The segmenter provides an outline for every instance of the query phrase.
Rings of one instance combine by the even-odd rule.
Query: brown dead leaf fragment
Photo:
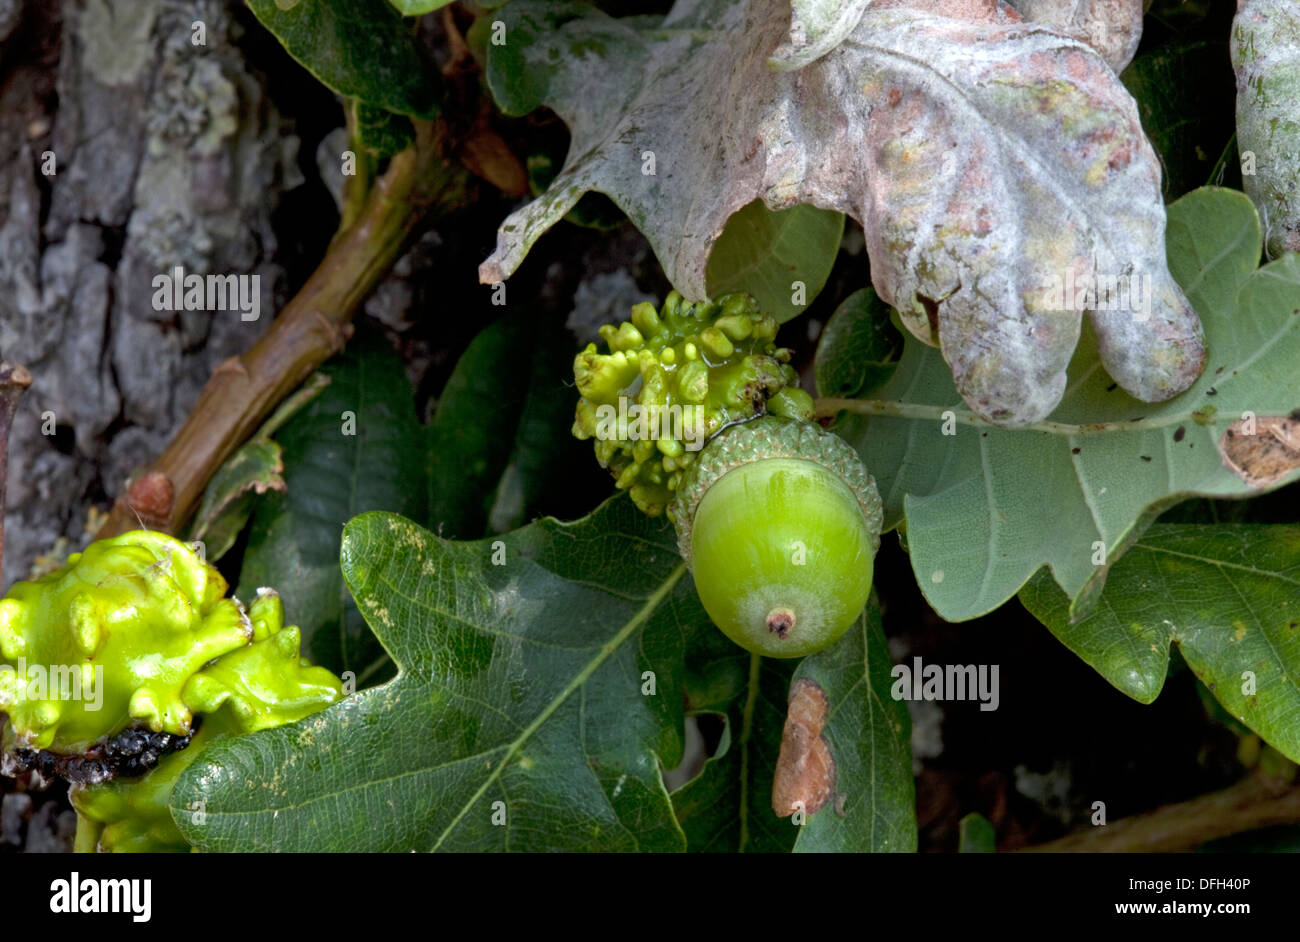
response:
[[[494,130],[489,122],[481,119],[463,143],[458,153],[459,158],[472,173],[497,187],[505,196],[521,196],[528,192],[527,175],[523,165],[502,137]]]
[[[828,713],[828,701],[824,690],[815,682],[800,678],[791,686],[788,710],[773,782],[772,805],[777,817],[787,817],[799,810],[807,814],[815,813],[825,806],[833,794],[835,783],[835,765],[829,744],[822,735]]]
[[[1264,490],[1300,467],[1300,409],[1288,416],[1271,416],[1249,417],[1233,422],[1219,439],[1218,446],[1226,467],[1253,488]]]

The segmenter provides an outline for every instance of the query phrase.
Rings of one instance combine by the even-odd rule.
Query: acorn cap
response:
[[[768,415],[724,430],[709,442],[683,480],[667,512],[677,531],[679,552],[690,568],[692,564],[692,528],[698,507],[711,486],[732,470],[749,463],[770,458],[802,459],[815,463],[836,475],[856,497],[871,534],[873,552],[878,550],[883,519],[883,507],[873,478],[852,447],[838,436],[811,422]]]

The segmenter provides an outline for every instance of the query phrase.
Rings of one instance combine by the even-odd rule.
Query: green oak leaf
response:
[[[1165,508],[1192,496],[1243,497],[1258,493],[1224,467],[1216,442],[1247,410],[1258,416],[1290,414],[1300,403],[1295,367],[1300,355],[1300,256],[1287,256],[1258,269],[1262,237],[1258,214],[1243,193],[1204,187],[1170,205],[1167,250],[1171,270],[1204,321],[1210,355],[1204,373],[1189,391],[1164,403],[1141,403],[1119,390],[1102,369],[1091,330],[1086,330],[1070,367],[1068,386],[1060,405],[1047,420],[1013,431],[990,427],[964,406],[941,354],[909,337],[895,376],[869,400],[835,402],[853,410],[836,428],[855,447],[874,475],[886,508],[886,527],[905,522],[912,566],[927,600],[941,616],[953,622],[978,617],[1002,605],[1045,565],[1070,599],[1071,618],[1082,617],[1099,598],[1109,568]],[[1272,486],[1294,480],[1294,472]]]
[[[501,533],[523,526],[541,513],[564,517],[579,516],[592,506],[591,494],[606,495],[612,486],[607,472],[592,461],[590,444],[577,439],[570,433],[575,417],[575,394],[572,387],[574,347],[573,335],[560,324],[537,323],[527,375],[527,391],[514,433],[511,453],[495,490],[487,522],[489,532]],[[510,431],[503,427],[499,434],[509,437]]]
[[[385,0],[301,0],[288,6],[279,0],[247,0],[250,10],[296,60],[326,86],[338,93],[394,113],[432,119],[438,115],[439,75],[426,58],[408,22]]]
[[[757,299],[761,309],[783,323],[801,314],[820,292],[833,266],[843,234],[845,218],[842,214],[803,204],[779,211],[771,211],[758,199],[732,214],[713,248],[706,266],[706,283],[709,295],[715,297],[731,292],[746,291]],[[796,285],[803,285],[800,304],[795,302]]]
[[[189,532],[188,541],[203,541],[205,559],[217,561],[229,550],[245,527],[255,507],[256,495],[284,491],[282,450],[272,437],[279,428],[326,387],[330,380],[325,374],[315,373],[281,404],[255,435],[226,460],[207,486]]]
[[[365,624],[345,586],[337,563],[342,525],[355,514],[369,510],[389,510],[424,520],[425,483],[421,428],[414,412],[413,392],[400,359],[383,339],[373,334],[359,334],[343,354],[322,368],[332,381],[324,391],[276,434],[284,453],[286,492],[261,497],[254,512],[237,595],[253,599],[259,586],[273,586],[282,596],[288,618],[303,628],[303,654],[336,672],[352,671],[359,686],[383,677],[391,668],[386,655]]]
[[[358,102],[355,113],[357,137],[362,147],[377,159],[384,159],[399,153],[414,142],[415,132],[410,119],[406,116]]]
[[[615,19],[578,0],[559,0],[547,3],[512,3],[505,13],[506,43],[487,45],[488,59],[484,73],[485,81],[498,106],[506,115],[523,116],[549,103],[555,95],[575,90],[569,84],[569,66],[583,56],[597,57],[612,89],[635,81],[649,56],[638,28],[656,25],[658,17],[627,17]],[[608,95],[588,95],[588,119],[595,121],[615,114]],[[537,49],[547,47],[562,40],[570,56],[558,55],[537,56]],[[566,36],[560,37],[556,31],[563,24]]]
[[[284,491],[282,454],[279,444],[269,439],[252,439],[239,448],[222,466],[209,482],[191,528],[189,542],[202,541],[205,545],[204,556],[210,561],[217,561],[230,549],[244,528],[254,509],[256,495]]]
[[[393,7],[404,16],[419,16],[446,6],[454,0],[389,0]]]
[[[462,356],[444,387],[427,434],[428,521],[432,529],[445,538],[473,538],[483,534],[499,480],[510,459],[515,433],[524,409],[536,353],[534,343],[538,332],[535,313],[527,311],[500,319],[480,331]]]
[[[828,696],[829,708],[824,734],[836,763],[836,798],[823,809],[808,816],[795,844],[795,852],[914,852],[918,846],[910,743],[911,723],[906,703],[891,696],[893,664],[884,637],[879,604],[874,597],[854,627],[834,646],[802,660],[792,680],[809,680],[818,684]]]
[[[1042,572],[1020,591],[1021,602],[1062,642],[1121,691],[1145,704],[1153,701],[1164,684],[1171,642],[1178,644],[1181,655],[1226,711],[1293,761],[1300,760],[1300,525],[1201,525],[1156,524],[1113,567],[1099,605],[1090,616],[1071,624],[1066,596]]]
[[[522,525],[572,483],[574,462],[590,465],[588,447],[572,438],[571,337],[558,326],[539,323],[531,311],[494,321],[473,340],[445,385],[430,427],[424,429],[415,421],[412,392],[399,357],[379,338],[358,337],[343,357],[326,367],[343,385],[289,428],[285,435],[288,494],[261,499],[240,581],[244,598],[260,585],[282,586],[288,610],[309,632],[308,649],[316,660],[337,671],[352,670],[361,684],[383,679],[391,664],[371,635],[344,586],[336,562],[341,531],[348,518],[367,510],[391,510],[418,520],[445,537],[473,538]],[[357,435],[342,435],[344,411],[356,414]],[[604,483],[596,468],[590,475]]]
[[[572,525],[546,518],[500,539],[461,543],[445,541],[396,514],[364,513],[345,527],[341,569],[364,614],[400,669],[394,681],[361,692],[297,724],[216,743],[184,773],[170,799],[174,817],[191,843],[203,850],[274,850],[289,851],[682,850],[685,846],[659,768],[676,766],[682,754],[682,659],[687,637],[708,624],[677,554],[672,529],[664,520],[647,518],[620,497]],[[202,826],[185,810],[201,800],[206,813]]]
[[[891,323],[888,306],[869,287],[853,293],[843,300],[829,319],[819,339],[814,368],[816,388],[819,396],[840,397],[862,397],[876,390],[893,375],[903,348],[903,339],[900,331]]]
[[[802,660],[793,672],[787,663],[745,654],[727,643],[719,631],[703,639],[688,659],[687,701],[690,712],[721,714],[727,723],[720,747],[696,777],[673,792],[673,801],[690,850],[704,852],[853,852],[914,851],[917,843],[910,745],[910,718],[905,704],[890,697],[892,664],[882,631],[879,604],[873,599],[857,624],[834,646]],[[828,696],[829,708],[824,734],[836,763],[835,799],[798,826],[792,817],[778,818],[772,810],[772,786],[791,684],[801,678],[816,682]]]
[[[696,777],[672,792],[673,804],[691,853],[787,853],[793,848],[798,831],[788,819],[778,819],[772,809],[772,784],[785,719],[787,694],[793,670],[790,662],[751,655],[732,643],[713,627],[702,633],[687,659],[686,708],[695,714],[716,714],[724,720],[724,733],[717,748]]]

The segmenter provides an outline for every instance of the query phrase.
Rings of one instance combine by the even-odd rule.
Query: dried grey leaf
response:
[[[546,193],[505,220],[496,250],[480,267],[480,280],[490,284],[510,276],[534,241],[591,189],[610,194],[647,236],[675,287],[691,299],[705,296],[705,263],[729,216],[757,196],[774,210],[803,202],[852,215],[864,225],[875,289],[917,337],[939,346],[969,407],[988,420],[1010,428],[1041,420],[1059,403],[1084,310],[1091,316],[1104,366],[1126,391],[1145,402],[1167,399],[1185,390],[1201,372],[1205,356],[1200,324],[1166,267],[1159,161],[1141,129],[1135,104],[1108,65],[1086,44],[1022,17],[996,0],[871,0],[846,38],[802,69],[774,70],[768,60],[790,30],[783,4],[681,0],[656,31],[639,36],[614,19],[567,24],[528,48],[527,61],[552,70],[545,98],[574,132],[568,162]],[[624,80],[594,104],[591,90],[609,81],[603,58],[567,46],[566,30],[588,42],[600,31],[623,55]],[[820,50],[806,28],[790,45]],[[852,17],[851,10],[818,36],[833,35]],[[505,10],[530,9],[526,0]]]
[[[814,61],[836,46],[850,34],[872,0],[792,0],[792,8],[789,40],[777,48],[769,60],[773,68],[784,70],[798,69]]]
[[[1141,39],[1144,0],[1005,0],[1028,20],[1051,25],[1067,35],[1075,36],[1097,50],[1118,75],[1130,63]]]

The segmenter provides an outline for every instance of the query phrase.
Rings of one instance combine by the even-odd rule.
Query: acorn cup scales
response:
[[[668,512],[677,529],[679,550],[691,569],[702,605],[725,635],[748,650],[770,657],[798,657],[818,651],[837,641],[861,613],[870,595],[874,559],[884,512],[873,479],[849,444],[812,423],[772,415],[726,429],[708,444],[683,481]]]

